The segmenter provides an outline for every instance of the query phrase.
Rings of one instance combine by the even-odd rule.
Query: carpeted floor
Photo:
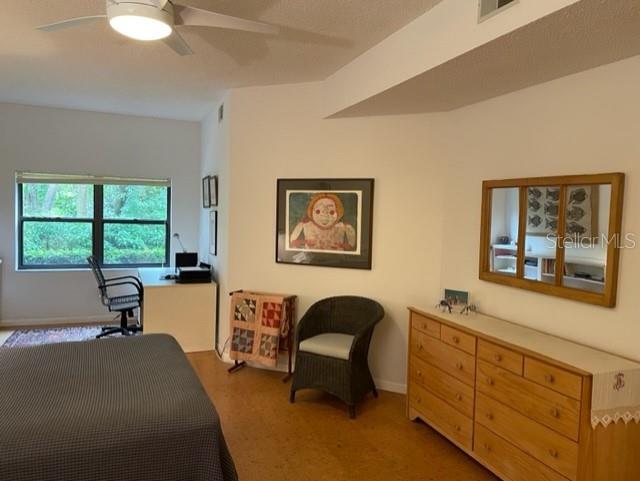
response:
[[[93,339],[102,332],[102,326],[83,326],[81,327],[68,327],[16,330],[10,335],[0,347],[4,348],[13,347],[19,347],[66,342],[75,342]]]

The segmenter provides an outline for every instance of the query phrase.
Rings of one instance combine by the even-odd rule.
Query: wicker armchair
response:
[[[355,406],[367,393],[372,392],[376,398],[378,394],[368,366],[368,353],[374,327],[384,316],[384,310],[380,304],[370,299],[352,296],[342,296],[320,300],[310,307],[298,324],[296,336],[296,361],[289,401],[295,402],[296,391],[307,388],[319,389],[338,397],[348,405],[350,417],[355,418]]]

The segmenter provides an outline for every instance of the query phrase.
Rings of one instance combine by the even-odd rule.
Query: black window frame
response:
[[[167,214],[165,220],[115,219],[104,219],[104,185],[110,184],[95,184],[88,182],[84,184],[93,186],[94,204],[94,214],[92,218],[77,218],[43,217],[24,216],[23,193],[23,184],[28,182],[21,182],[17,184],[18,205],[17,218],[18,240],[18,270],[55,270],[88,269],[87,264],[68,264],[36,265],[24,263],[24,222],[76,223],[92,224],[92,253],[98,260],[101,267],[110,269],[127,268],[163,267],[170,265],[171,214],[171,186],[162,186],[167,188]],[[107,224],[136,225],[165,225],[165,258],[163,263],[104,264],[104,226]],[[127,185],[142,185],[140,184],[132,183]],[[49,182],[53,183],[65,183],[63,182]]]

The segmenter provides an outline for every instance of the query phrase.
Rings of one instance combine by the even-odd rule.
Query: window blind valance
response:
[[[150,179],[134,178],[116,177],[87,175],[65,174],[37,173],[28,172],[16,172],[16,182],[19,184],[31,183],[58,184],[81,184],[104,185],[141,185],[161,187],[170,187],[171,183],[170,179]]]

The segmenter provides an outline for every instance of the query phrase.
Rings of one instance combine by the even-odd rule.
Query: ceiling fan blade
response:
[[[186,6],[174,3],[176,25],[183,26],[200,26],[239,30],[268,34],[278,34],[279,28],[275,26],[263,23],[217,13],[193,7]]]
[[[97,15],[93,16],[88,16],[69,19],[45,25],[39,26],[36,29],[47,32],[52,32],[64,29],[83,25],[93,23],[100,20],[107,18],[107,15]]]
[[[194,54],[192,50],[188,44],[178,32],[174,29],[171,35],[162,40],[164,43],[172,49],[176,53],[181,56],[185,56]]]

